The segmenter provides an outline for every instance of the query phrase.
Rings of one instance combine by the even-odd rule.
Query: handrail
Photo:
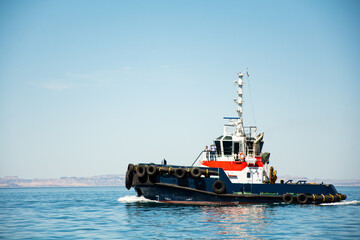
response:
[[[205,150],[201,151],[200,153],[191,166],[191,168],[202,154],[204,151]]]

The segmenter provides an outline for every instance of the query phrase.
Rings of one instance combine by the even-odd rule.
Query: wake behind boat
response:
[[[184,204],[207,204],[226,205],[252,203],[271,203],[278,202],[303,204],[312,203],[318,204],[322,203],[339,202],[346,199],[346,195],[338,192],[332,184],[316,184],[303,181],[294,182],[290,180],[286,182],[282,180],[278,184],[276,173],[273,167],[269,167],[270,153],[262,152],[264,133],[258,134],[256,126],[243,126],[243,95],[244,73],[238,73],[238,79],[234,82],[237,87],[237,98],[235,98],[237,117],[223,117],[230,122],[225,124],[223,135],[216,138],[211,146],[203,151],[195,161],[199,166],[183,166],[167,165],[165,160],[162,164],[142,163],[135,165],[129,163],[126,175],[126,189],[134,188],[138,196],[144,196],[146,199],[169,203]]]

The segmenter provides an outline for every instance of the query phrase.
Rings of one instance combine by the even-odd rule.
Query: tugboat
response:
[[[230,122],[225,124],[223,135],[216,138],[211,146],[202,152],[191,166],[183,166],[167,165],[166,160],[159,164],[149,163],[129,164],[126,174],[125,184],[127,189],[134,188],[138,196],[143,196],[147,199],[167,203],[181,204],[214,205],[232,205],[254,203],[273,203],[280,202],[288,204],[313,204],[338,202],[346,199],[346,195],[338,192],[332,184],[320,184],[308,183],[302,180],[295,182],[291,180],[277,182],[276,172],[273,167],[269,167],[270,153],[262,153],[264,133],[257,134],[257,126],[243,126],[243,89],[245,72],[237,74],[239,78],[233,82],[237,87],[237,98],[235,98],[237,117],[223,117]],[[193,166],[195,162],[199,162],[197,166]]]

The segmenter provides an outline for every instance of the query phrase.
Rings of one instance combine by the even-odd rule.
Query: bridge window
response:
[[[242,144],[241,144],[238,142],[234,142],[234,154],[238,154],[242,152],[243,152],[243,148]]]
[[[256,151],[256,155],[260,155],[261,153],[264,142],[259,142],[258,144],[257,142]]]
[[[221,150],[220,141],[215,141],[216,151],[218,155],[221,155]]]
[[[239,153],[239,144],[240,143],[236,142],[234,144],[234,153],[237,154]]]
[[[223,141],[223,145],[224,155],[231,155],[232,153],[232,141]]]

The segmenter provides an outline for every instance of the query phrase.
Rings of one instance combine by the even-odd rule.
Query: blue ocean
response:
[[[145,199],[136,197],[133,190],[128,191],[123,187],[101,187],[97,188],[42,188],[20,189],[0,189],[0,239],[170,239],[174,238],[183,239],[360,239],[360,187],[337,187],[338,191],[348,195],[348,199],[340,203],[316,205],[254,204],[235,206],[195,206],[173,205],[148,201]]]

